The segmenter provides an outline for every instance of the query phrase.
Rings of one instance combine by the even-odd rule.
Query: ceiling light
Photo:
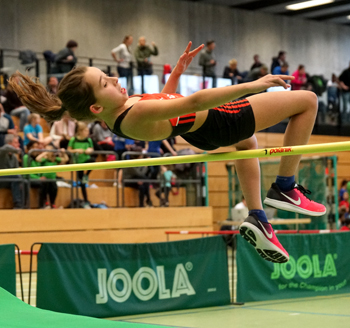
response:
[[[310,0],[312,1],[307,1],[294,4],[286,6],[286,9],[291,10],[299,10],[308,8],[322,5],[334,2],[334,0]]]
[[[347,18],[348,19],[350,20],[350,15],[348,15]]]

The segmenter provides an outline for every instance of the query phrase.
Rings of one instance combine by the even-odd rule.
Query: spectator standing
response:
[[[20,150],[20,146],[19,142],[18,137],[12,134],[5,135],[5,145],[0,148],[0,169],[10,169],[19,167],[19,163],[17,155]],[[24,181],[20,175],[0,176],[0,188],[6,188],[11,189],[13,201],[13,209],[22,209],[24,205]],[[6,180],[8,179],[12,179],[15,181],[1,181],[2,180]]]
[[[36,157],[36,161],[40,163],[43,166],[51,166],[68,163],[69,159],[67,154],[66,154],[64,148],[56,152],[51,151],[56,149],[51,145],[47,145],[45,148],[46,150],[50,150],[50,152],[44,152],[40,154]],[[50,173],[43,173],[41,178],[46,186],[45,189],[49,197],[50,203],[45,202],[45,208],[56,208],[55,202],[57,195],[58,190],[56,180],[58,175],[54,172]],[[46,194],[45,197],[46,199]]]
[[[77,155],[76,159],[76,163],[91,163],[96,161],[89,155],[94,151],[92,139],[88,137],[89,135],[89,130],[86,124],[82,122],[77,122],[77,131],[75,137],[71,138],[69,142],[67,150],[72,153],[76,153]],[[84,200],[84,208],[91,208],[89,203],[86,189],[86,185],[88,182],[88,177],[91,171],[90,169],[86,171],[77,171],[77,179],[80,184]]]
[[[19,124],[19,128],[22,132],[28,120],[28,117],[30,113],[29,109],[24,106],[23,105],[20,99],[9,84],[8,83],[4,96],[6,100],[3,104],[4,109],[6,113],[12,116],[18,117],[20,121]]]
[[[75,136],[75,133],[76,125],[75,121],[71,119],[68,113],[65,113],[60,121],[58,121],[54,122],[51,128],[50,133],[50,137],[51,137],[56,148],[63,148],[67,149],[68,145],[70,139]]]
[[[128,82],[129,85],[130,83],[130,88],[132,88],[131,86],[132,78],[132,74],[133,56],[130,48],[133,42],[133,38],[131,35],[127,35],[126,37],[125,35],[123,42],[111,51],[111,54],[113,58],[117,63],[117,70],[120,78],[121,77],[126,77]]]
[[[333,73],[331,78],[327,83],[327,93],[328,109],[333,115],[337,115],[339,110],[339,90],[340,86],[339,85],[339,81],[336,75]]]
[[[300,90],[305,88],[307,82],[307,78],[304,65],[299,65],[297,70],[291,75],[295,77],[295,79],[293,80],[291,80],[291,85],[293,90]]]
[[[16,135],[17,133],[12,119],[10,115],[6,114],[3,107],[1,103],[0,104],[0,147],[2,147],[4,145],[5,141],[4,142],[5,137],[7,134],[11,134]]]
[[[63,73],[63,74],[67,73],[76,65],[77,61],[77,59],[75,55],[75,52],[78,46],[77,42],[73,40],[71,40],[67,42],[66,47],[59,51],[55,58],[56,72],[59,73]]]
[[[150,55],[157,56],[158,54],[158,49],[154,41],[151,43],[153,48],[152,50],[150,46],[146,45],[146,40],[144,36],[141,36],[138,41],[138,45],[135,51],[135,58],[137,62],[137,65],[138,75],[152,75],[153,73],[153,67],[152,69],[153,64],[150,59]]]
[[[279,52],[277,57],[273,57],[272,59],[271,70],[272,75],[273,73],[275,68],[279,66],[282,66],[285,62],[286,64],[286,52],[281,50]]]
[[[176,175],[171,171],[170,166],[163,166],[162,164],[161,169],[161,181],[160,188],[155,194],[160,200],[160,206],[163,206],[168,207],[169,205],[169,194],[171,190],[172,185],[171,184],[174,179],[176,179]],[[164,197],[162,196],[164,193]]]
[[[39,189],[38,206],[40,208],[44,208],[45,204],[45,198],[48,193],[47,189],[48,185],[45,182],[43,177],[42,179],[42,174],[33,174],[33,173],[26,176],[27,179],[29,179],[29,184],[30,188]],[[40,162],[36,161],[36,157],[40,155],[40,151],[33,151],[42,149],[42,145],[35,141],[30,141],[27,145],[27,153],[23,157],[23,167],[37,167],[42,166]]]
[[[255,54],[253,57],[254,62],[251,67],[250,70],[251,71],[256,68],[261,67],[263,65],[260,61],[260,58],[258,54]]]
[[[213,52],[216,46],[215,41],[213,40],[209,40],[208,42],[207,40],[206,48],[201,51],[199,59],[199,65],[202,66],[203,70],[203,75],[206,77],[212,77],[213,79],[213,87],[216,87],[216,70],[215,70],[217,62],[215,56]]]
[[[232,83],[232,84],[236,84],[242,81],[242,74],[238,71],[237,66],[237,60],[235,59],[231,59],[229,62],[229,66],[226,66],[224,70],[223,77],[224,78],[231,79]]]
[[[29,142],[30,141],[35,141],[40,143],[44,145],[44,146],[48,144],[52,141],[52,137],[48,137],[44,138],[43,134],[43,130],[40,124],[40,116],[37,114],[33,113],[29,115],[28,119],[28,123],[24,128],[24,146],[26,146]]]
[[[339,83],[341,91],[343,106],[342,104],[342,109],[341,111],[343,120],[350,120],[350,109],[349,111],[350,103],[350,64],[349,67],[343,71],[339,77]]]

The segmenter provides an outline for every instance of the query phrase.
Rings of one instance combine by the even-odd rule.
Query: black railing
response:
[[[97,66],[102,68],[108,75],[112,75],[113,68],[116,68],[117,64],[113,59],[105,58],[94,57],[84,56],[77,56],[78,64],[81,64],[89,66]],[[44,58],[43,52],[33,51],[36,55],[37,59],[33,63],[26,65],[24,65],[26,70],[30,70],[34,68],[36,77],[40,77],[41,71],[40,67],[40,63],[45,63],[44,67],[46,71],[44,75],[47,77],[52,76],[56,76],[60,78],[64,75],[60,74],[51,74],[50,72],[52,63]],[[15,49],[6,48],[2,48],[0,51],[0,75],[5,67],[5,59],[7,58],[18,59],[18,67],[12,67],[13,71],[8,70],[11,75],[16,69],[20,69],[21,67],[19,56],[21,50]],[[163,64],[154,63],[153,68],[160,80],[162,76],[163,72]],[[201,68],[193,66],[187,70],[187,74],[194,75],[201,75]],[[142,78],[142,87],[144,82]],[[141,88],[144,90],[144,87]]]

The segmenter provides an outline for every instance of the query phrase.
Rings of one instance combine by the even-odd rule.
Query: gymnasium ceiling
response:
[[[306,0],[293,1],[279,0],[184,0],[187,1],[198,2],[226,6],[233,8],[255,11],[259,11],[272,14],[289,16],[290,17],[295,17],[317,21],[337,24],[348,25],[350,26],[350,19],[346,17],[350,16],[350,0],[334,0],[333,2],[315,7],[298,10],[289,10],[285,8],[288,5],[299,3]]]

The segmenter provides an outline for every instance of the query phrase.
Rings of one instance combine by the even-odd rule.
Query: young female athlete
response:
[[[286,118],[290,118],[284,137],[283,146],[303,145],[308,142],[314,123],[317,111],[317,98],[313,93],[306,91],[278,92],[257,94],[238,101],[231,101],[247,94],[255,94],[274,86],[290,87],[283,80],[293,80],[293,76],[268,75],[256,81],[220,88],[202,90],[186,97],[175,94],[180,76],[203,47],[203,45],[191,51],[191,41],[179,59],[161,94],[147,94],[128,97],[127,91],[121,87],[116,77],[108,77],[99,69],[92,67],[79,67],[73,70],[62,79],[57,96],[48,94],[42,85],[19,73],[11,77],[10,83],[24,104],[31,110],[51,121],[59,120],[66,111],[77,120],[103,120],[114,133],[122,137],[151,141],[165,139],[171,136],[180,135],[191,144],[204,150],[212,150],[222,146],[235,145],[237,150],[257,149],[257,141],[254,133],[276,124]],[[288,261],[289,256],[277,239],[263,209],[260,194],[260,173],[258,159],[237,160],[236,168],[243,193],[250,211],[248,217],[240,227],[240,233],[249,243],[253,245],[261,256],[267,260],[280,263]],[[310,192],[294,182],[294,175],[300,160],[300,156],[282,157],[277,178],[268,193],[264,203],[277,208],[315,216],[323,215],[326,211],[324,206],[308,199],[305,194]]]

